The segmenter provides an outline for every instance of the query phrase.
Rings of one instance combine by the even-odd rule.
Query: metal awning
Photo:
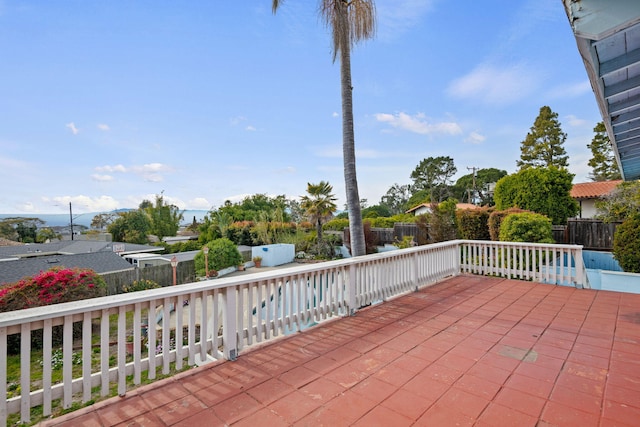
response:
[[[623,177],[626,181],[640,179],[640,0],[563,0],[564,7],[569,20],[592,87]]]

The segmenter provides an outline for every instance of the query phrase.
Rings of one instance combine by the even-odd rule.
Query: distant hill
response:
[[[0,214],[0,219],[19,217],[26,218],[38,218],[43,221],[45,221],[45,227],[58,227],[69,226],[70,214]],[[89,228],[92,220],[98,214],[108,212],[94,212],[75,215],[73,221],[74,225],[81,225]],[[182,224],[185,225],[191,224],[195,215],[197,221],[201,221],[208,212],[207,210],[185,210],[183,214],[184,218]],[[115,212],[124,212],[132,209],[119,209]]]

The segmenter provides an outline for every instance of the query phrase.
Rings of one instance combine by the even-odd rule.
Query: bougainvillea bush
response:
[[[32,277],[26,277],[17,282],[6,285],[0,290],[0,312],[5,312],[66,302],[98,297],[106,294],[106,284],[102,278],[91,269],[55,267]]]

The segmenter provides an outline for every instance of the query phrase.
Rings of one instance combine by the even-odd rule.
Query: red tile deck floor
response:
[[[125,398],[112,398],[41,424],[45,426],[333,426],[539,426],[578,426],[583,427],[640,426],[640,295],[578,289],[518,281],[462,275],[433,286],[359,311],[355,316],[339,319],[241,354],[237,361],[204,366],[128,392]]]

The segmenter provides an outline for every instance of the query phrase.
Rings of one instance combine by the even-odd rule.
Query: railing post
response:
[[[575,273],[576,287],[581,288],[590,288],[590,285],[588,283],[588,278],[586,275],[586,271],[584,266],[584,262],[582,252],[582,245],[576,249],[574,253],[575,269]]]
[[[347,282],[348,296],[348,311],[350,316],[354,315],[356,311],[356,288],[357,290],[356,281],[357,283],[356,274],[357,263],[350,263],[347,268],[347,272],[348,278]]]
[[[226,359],[231,361],[236,360],[237,356],[238,341],[237,320],[238,313],[237,300],[237,287],[226,287],[222,293],[224,318],[223,331],[223,354]],[[214,330],[214,348],[216,341],[215,337],[218,333]]]

